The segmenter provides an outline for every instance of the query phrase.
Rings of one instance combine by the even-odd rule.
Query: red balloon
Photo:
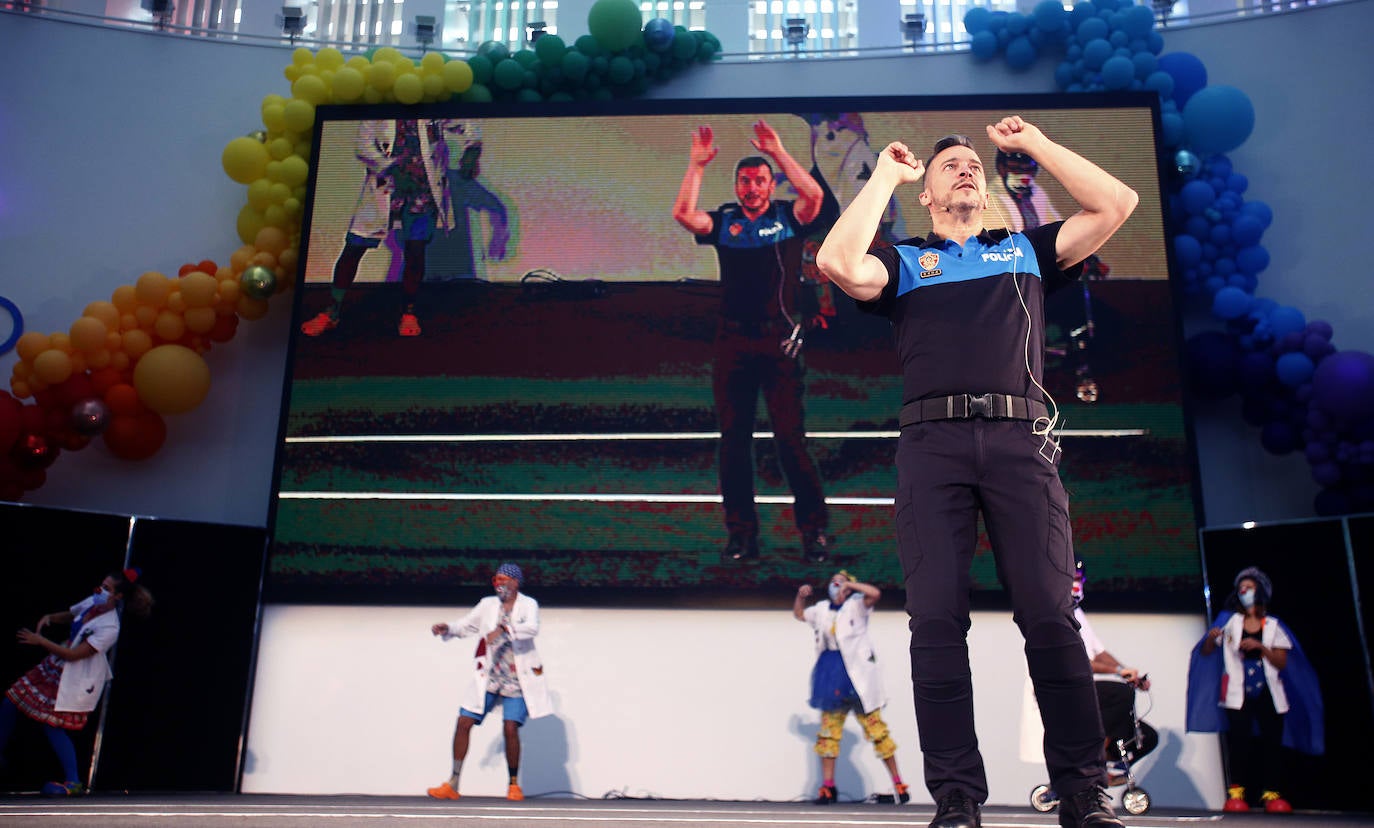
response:
[[[46,414],[45,409],[37,405],[25,405],[21,411],[21,432],[32,434],[41,434],[45,432],[46,426]]]
[[[22,405],[6,392],[0,391],[0,453],[7,453],[14,444],[23,429],[22,418]]]
[[[68,379],[52,387],[55,394],[57,404],[63,408],[69,408],[79,401],[96,396],[95,386],[90,376],[84,373],[72,374]]]
[[[10,457],[21,470],[43,469],[55,462],[60,450],[56,445],[45,437],[37,434],[22,434],[19,439],[10,450]]]
[[[164,420],[155,413],[146,411],[138,414],[117,414],[111,418],[109,423],[102,435],[108,449],[117,457],[127,460],[141,460],[150,457],[157,452],[165,441],[167,432]]]

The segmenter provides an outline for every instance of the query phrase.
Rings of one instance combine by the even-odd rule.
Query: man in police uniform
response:
[[[1082,263],[1124,223],[1138,202],[1137,194],[1097,166],[1048,138],[1036,127],[1013,115],[987,127],[988,140],[1000,150],[1027,154],[1062,184],[1080,207],[1069,219],[1018,232],[983,229],[989,196],[983,165],[966,135],[942,138],[924,163],[899,141],[885,146],[871,180],[834,226],[817,257],[821,270],[864,309],[890,318],[904,376],[904,402],[897,456],[896,526],[910,619],[913,690],[928,787],[938,806],[931,828],[978,828],[988,786],[975,732],[966,636],[969,620],[969,575],[980,509],[988,530],[1001,580],[1010,597],[1047,732],[1045,751],[1051,785],[1062,797],[1058,820],[1064,828],[1121,827],[1106,796],[1102,730],[1088,661],[1073,618],[1070,596],[1074,562],[1065,492],[1058,475],[1059,449],[1043,386],[1043,295],[1078,279]],[[895,187],[923,179],[919,202],[932,213],[931,235],[868,253],[870,241]]]

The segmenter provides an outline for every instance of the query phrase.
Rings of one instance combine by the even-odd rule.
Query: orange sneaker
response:
[[[897,783],[894,785],[895,791],[895,798],[898,804],[907,804],[910,800],[909,785],[905,783]]]
[[[317,337],[326,331],[336,329],[339,323],[338,319],[327,312],[321,312],[314,317],[304,322],[300,327],[303,334],[312,337]]]
[[[507,799],[511,801],[524,801],[524,794],[519,784],[512,782],[509,786],[507,795]]]
[[[449,782],[445,782],[440,785],[426,789],[428,796],[438,799],[449,800],[456,800],[460,799],[460,794],[453,788]]]
[[[1283,799],[1277,791],[1265,790],[1262,795],[1262,799],[1264,804],[1264,808],[1267,813],[1291,813],[1293,809],[1290,803]]]
[[[398,328],[399,335],[403,337],[415,337],[421,335],[421,329],[417,317],[412,313],[404,313],[401,318]]]

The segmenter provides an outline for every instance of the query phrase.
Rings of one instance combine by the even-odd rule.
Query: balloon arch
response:
[[[636,0],[596,0],[588,15],[588,33],[569,44],[556,35],[543,35],[532,48],[513,52],[492,41],[463,61],[432,51],[416,62],[390,47],[347,58],[336,49],[297,49],[284,72],[291,96],[267,95],[261,103],[262,130],[229,141],[221,155],[224,171],[248,190],[235,227],[242,244],[223,265],[210,260],[184,264],[174,279],[153,271],[88,306],[67,332],[11,336],[17,355],[9,394],[0,390],[0,500],[16,500],[45,483],[46,471],[62,452],[79,450],[99,436],[114,456],[133,461],[154,456],[168,437],[165,418],[197,408],[209,390],[210,370],[203,354],[233,338],[240,320],[264,317],[272,299],[293,287],[316,105],[509,100],[531,102],[633,97],[720,52],[719,39],[656,19],[643,25]],[[1043,0],[1029,15],[972,8],[964,18],[975,60],[1002,58],[1011,70],[1025,70],[1047,52],[1061,56],[1054,78],[1061,91],[1152,90],[1162,98],[1162,143],[1170,154],[1170,251],[1186,294],[1209,304],[1221,327],[1194,335],[1187,342],[1190,390],[1206,400],[1241,394],[1245,421],[1259,428],[1263,448],[1278,455],[1302,450],[1321,489],[1313,506],[1319,515],[1374,510],[1374,355],[1335,349],[1330,325],[1256,295],[1259,275],[1270,263],[1261,238],[1274,219],[1266,202],[1244,199],[1249,183],[1224,154],[1243,144],[1254,127],[1254,107],[1239,88],[1208,84],[1205,65],[1191,53],[1165,53],[1151,8],[1123,0],[1083,0],[1067,11],[1058,0]],[[17,309],[10,308],[17,335],[23,328]]]

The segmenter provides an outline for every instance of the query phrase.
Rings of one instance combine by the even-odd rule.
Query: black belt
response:
[[[916,400],[903,406],[900,412],[899,421],[901,427],[930,420],[953,419],[968,419],[980,416],[989,419],[1035,420],[1048,416],[1048,410],[1044,402],[1005,394],[988,393],[980,395],[962,394]]]

